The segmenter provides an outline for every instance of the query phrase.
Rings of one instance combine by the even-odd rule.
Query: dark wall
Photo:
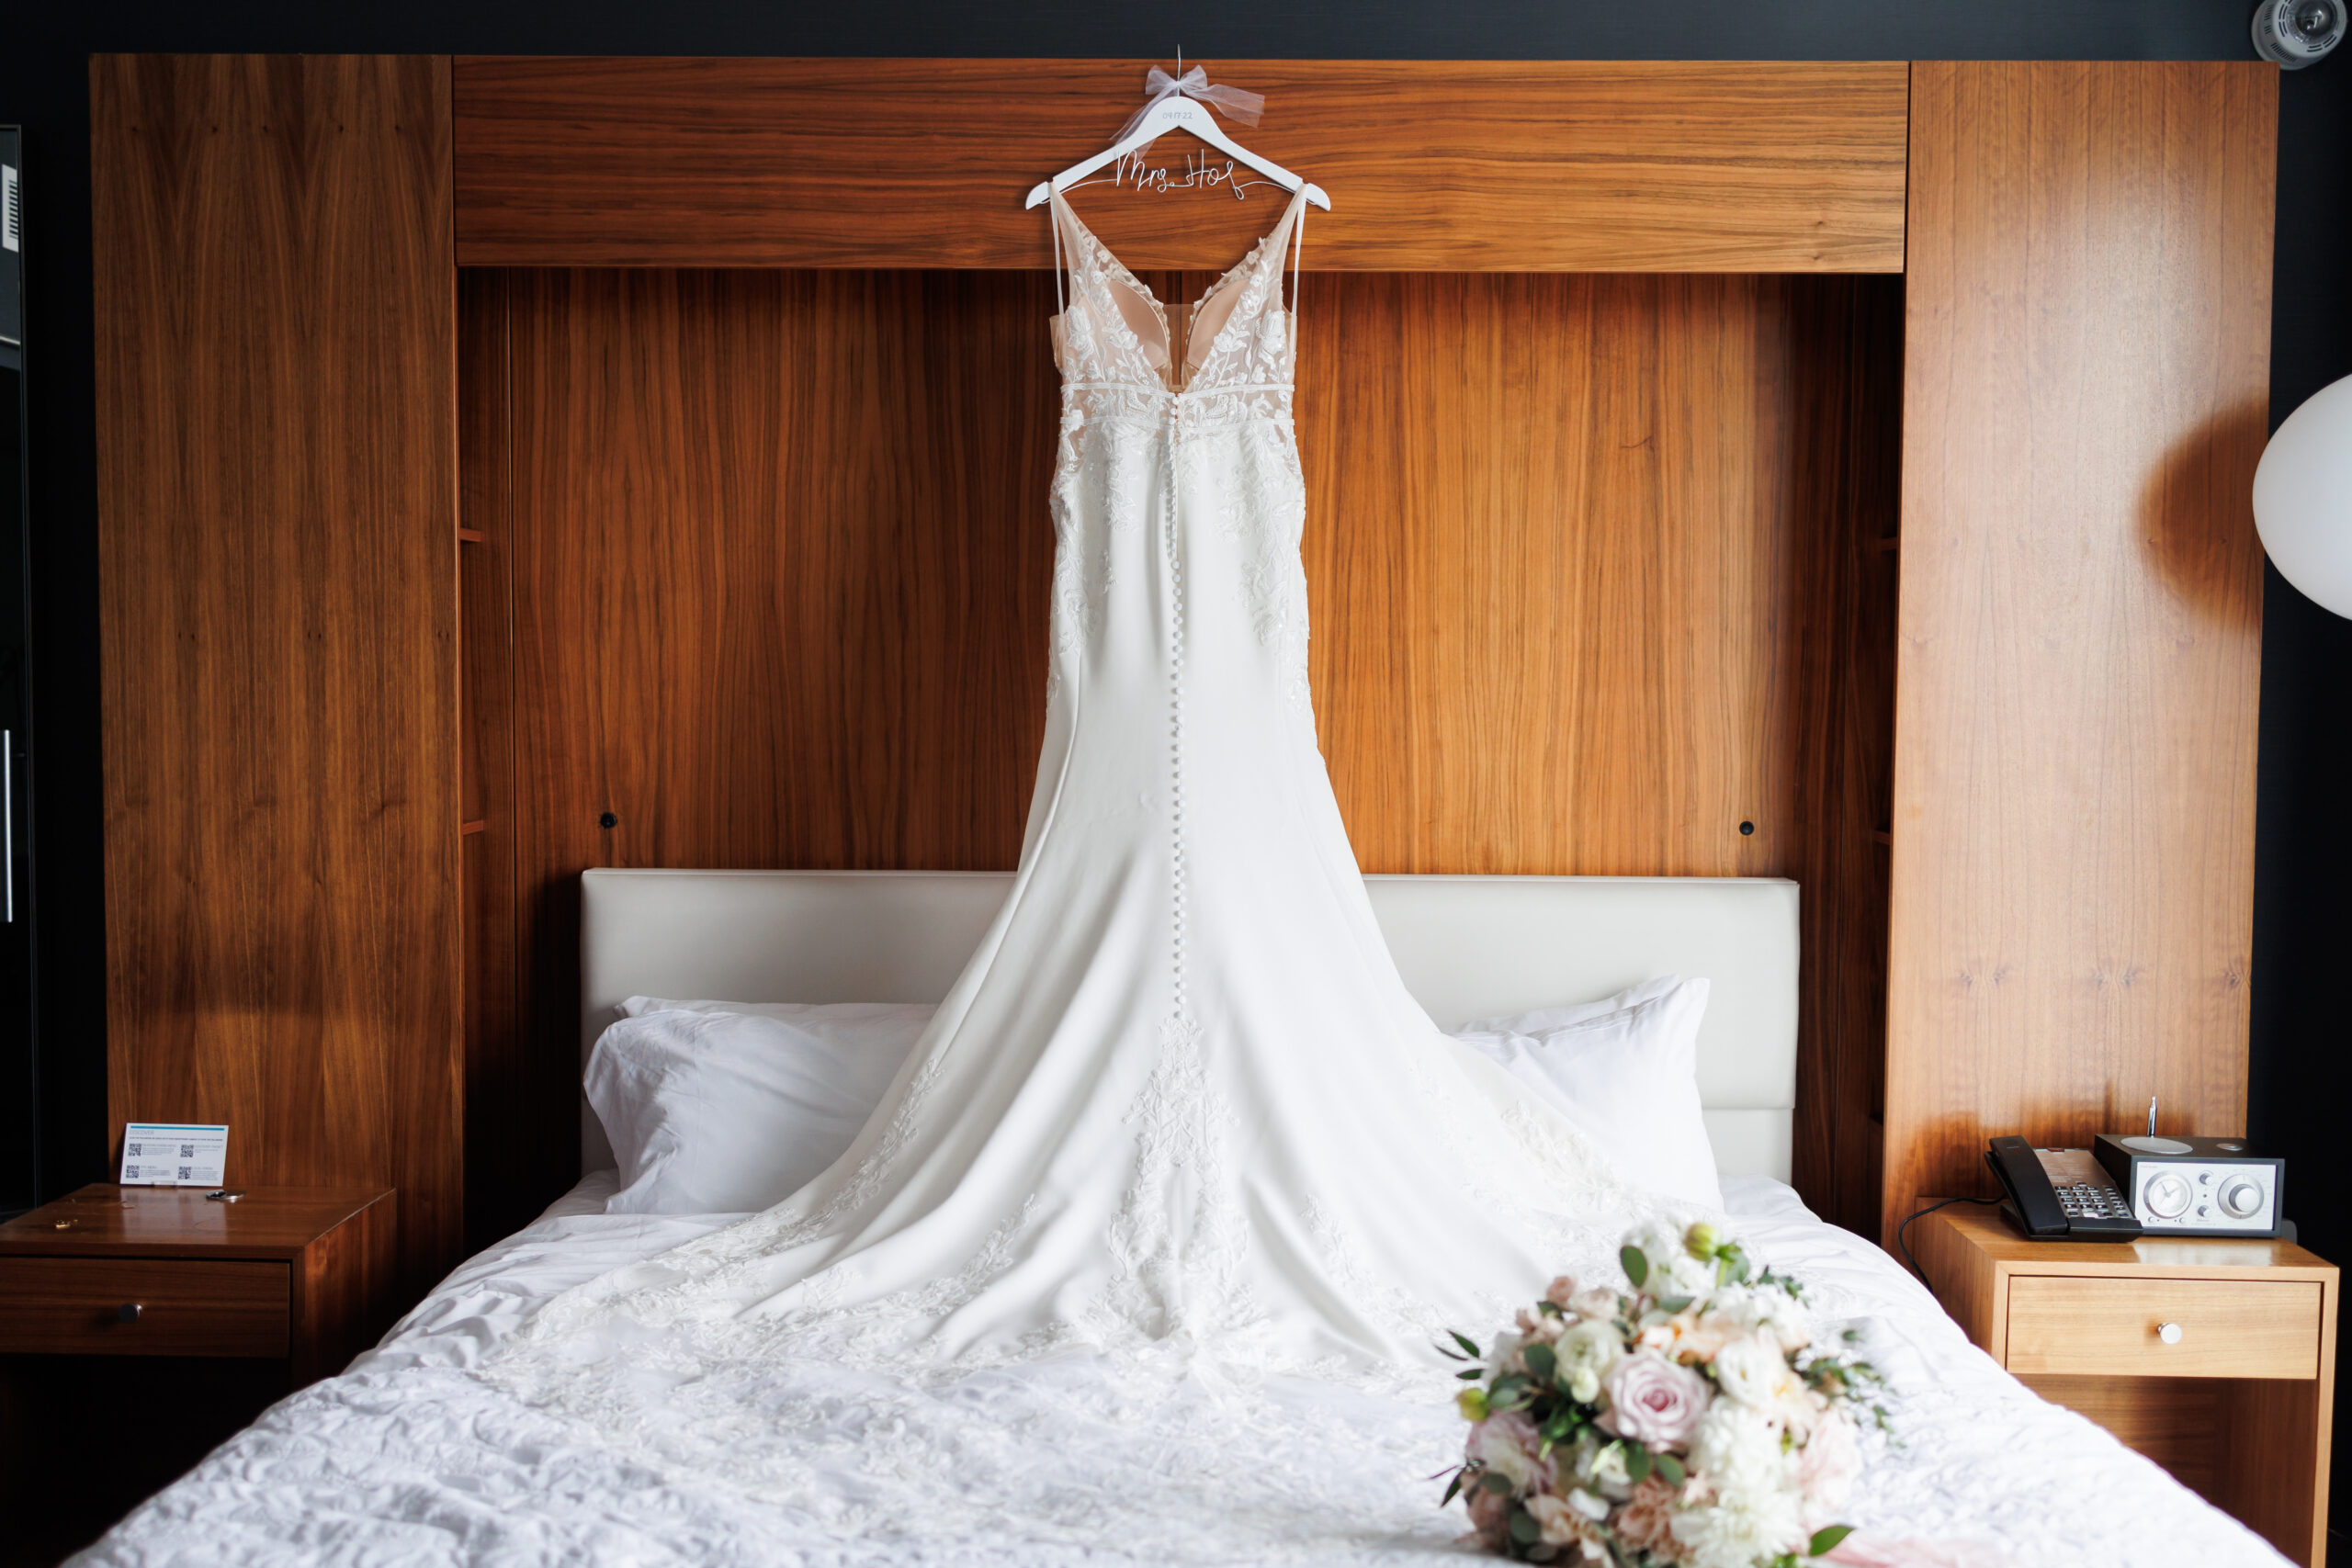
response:
[[[1172,11],[1066,0],[979,6],[923,0],[855,6],[748,6],[712,3],[520,5],[227,0],[196,10],[165,5],[44,6],[12,26],[0,54],[0,119],[27,125],[36,716],[37,858],[50,1190],[98,1176],[104,1162],[102,936],[85,55],[97,51],[220,51],[1148,56],[1452,57],[1456,58],[2248,58],[2249,0],[1977,0],[1931,6],[1884,0],[1690,0],[1675,6],[1531,0],[1365,0],[1287,6],[1206,0]],[[2334,810],[2352,779],[2352,624],[2320,610],[2272,574],[2267,592],[2254,991],[2253,1133],[2293,1161],[2289,1205],[2319,1251],[2346,1258],[2342,1179],[2330,1169],[2335,1081],[2349,1032],[2329,987],[2352,943],[2352,843]],[[2283,80],[2273,384],[2273,423],[2323,384],[2352,372],[2352,63],[2341,57]]]

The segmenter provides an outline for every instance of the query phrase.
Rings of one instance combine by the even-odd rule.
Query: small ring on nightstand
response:
[[[232,1203],[239,1201],[246,1194],[241,1190],[228,1190],[224,1189],[205,1193],[206,1201]]]

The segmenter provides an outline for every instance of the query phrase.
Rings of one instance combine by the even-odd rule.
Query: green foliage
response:
[[[1637,1247],[1628,1244],[1621,1247],[1620,1260],[1626,1276],[1637,1291],[1645,1285],[1649,1266],[1645,1256]]]
[[[1839,1524],[1824,1528],[1812,1537],[1806,1551],[1807,1557],[1819,1558],[1830,1551],[1852,1533],[1854,1526]]]

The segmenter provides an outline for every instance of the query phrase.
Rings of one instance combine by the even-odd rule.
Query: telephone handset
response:
[[[2110,1176],[2087,1149],[2036,1149],[2014,1135],[1991,1138],[1984,1156],[2007,1196],[2002,1210],[2030,1240],[2129,1241],[2142,1235],[2143,1226]]]

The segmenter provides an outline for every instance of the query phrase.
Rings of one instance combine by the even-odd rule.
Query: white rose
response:
[[[1775,1341],[1753,1336],[1732,1340],[1720,1349],[1709,1366],[1718,1386],[1725,1396],[1753,1409],[1770,1410],[1803,1389]]]
[[[1557,1379],[1567,1390],[1571,1397],[1580,1403],[1590,1403],[1598,1396],[1602,1382],[1623,1353],[1622,1345],[1613,1325],[1585,1319],[1564,1330],[1554,1347],[1557,1369]]]
[[[1807,1540],[1798,1500],[1792,1495],[1774,1488],[1756,1494],[1724,1496],[1713,1503],[1685,1509],[1672,1517],[1670,1530],[1680,1548],[1683,1568],[1747,1568],[1802,1548]]]

